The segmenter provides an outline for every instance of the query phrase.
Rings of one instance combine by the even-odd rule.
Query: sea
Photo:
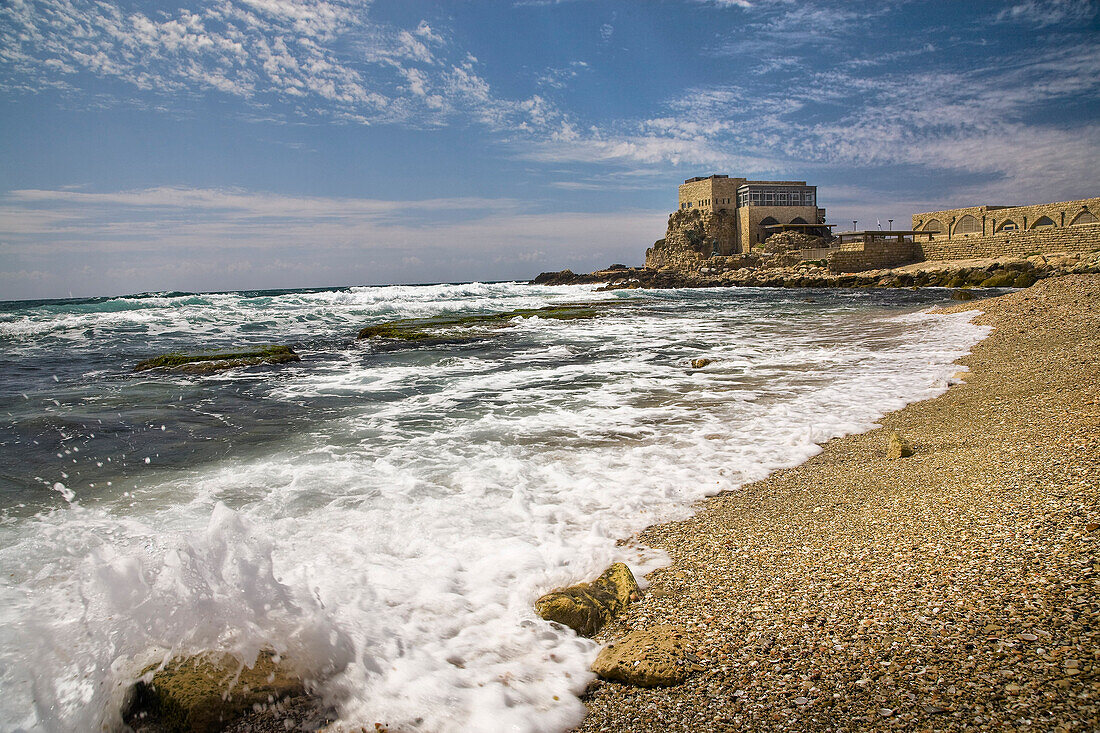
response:
[[[178,656],[219,649],[248,662],[267,647],[307,674],[341,723],[350,728],[382,723],[401,731],[564,731],[581,721],[597,643],[538,618],[531,605],[544,591],[595,577],[612,562],[625,561],[640,580],[668,558],[629,538],[649,524],[689,517],[695,502],[805,461],[833,437],[868,430],[887,412],[946,391],[966,352],[988,332],[966,314],[932,315],[948,298],[946,290],[691,289],[598,291],[597,285],[546,287],[511,282],[213,293],[172,292],[82,299],[0,302],[0,731],[89,731],[121,728],[119,707],[142,668]],[[491,313],[572,303],[595,304],[598,317],[567,321],[522,317],[469,341],[415,345],[355,338],[360,327],[395,319]],[[138,361],[161,353],[268,344],[293,345],[302,362],[202,375],[132,371]],[[695,358],[713,359],[704,369],[690,368]]]

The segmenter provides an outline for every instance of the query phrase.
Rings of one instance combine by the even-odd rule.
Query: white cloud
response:
[[[1090,121],[1071,124],[1049,117],[1047,111],[1100,97],[1100,56],[1090,42],[1067,42],[1056,48],[1016,50],[1013,58],[990,57],[984,66],[959,71],[925,63],[920,72],[868,73],[864,64],[852,63],[819,70],[797,69],[798,84],[763,84],[747,79],[741,84],[692,88],[667,102],[660,114],[645,119],[592,129],[565,122],[548,137],[524,150],[523,156],[545,162],[595,162],[697,167],[756,176],[795,175],[801,179],[818,169],[841,170],[908,165],[936,175],[979,176],[982,182],[956,191],[989,202],[1029,199],[1039,190],[1043,199],[1073,198],[1092,194],[1100,184],[1100,124]]]
[[[745,9],[752,8],[754,4],[749,0],[693,0],[696,2],[704,4],[711,4],[720,7],[737,7]]]
[[[1026,2],[1018,3],[1000,11],[995,18],[1001,22],[1012,22],[1040,28],[1056,25],[1082,23],[1092,20],[1100,11],[1100,7],[1095,0],[1029,0]]]
[[[81,74],[90,74],[152,93],[161,104],[169,104],[180,95],[200,96],[212,91],[241,99],[270,115],[279,108],[366,124],[389,123],[431,127],[459,114],[492,126],[509,127],[513,119],[525,117],[525,100],[499,99],[479,72],[476,58],[450,48],[445,36],[422,20],[413,28],[399,28],[370,20],[371,3],[352,0],[220,0],[170,11],[143,14],[116,0],[25,0],[0,7],[0,83],[0,88],[29,90],[49,85],[82,86]]]

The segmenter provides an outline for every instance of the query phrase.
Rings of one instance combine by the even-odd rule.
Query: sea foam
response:
[[[986,333],[965,315],[935,316],[853,294],[818,295],[810,305],[791,295],[748,291],[592,293],[591,289],[473,284],[241,296],[157,298],[155,333],[180,330],[239,339],[260,316],[282,340],[307,339],[302,367],[261,383],[259,400],[307,410],[310,417],[250,450],[170,471],[139,473],[120,491],[82,502],[82,486],[68,483],[76,498],[28,517],[8,516],[0,526],[0,663],[4,692],[0,715],[7,729],[84,730],[116,724],[119,694],[144,663],[208,649],[226,649],[248,660],[270,645],[321,682],[318,691],[349,727],[384,723],[403,731],[562,731],[580,722],[595,644],[536,617],[533,599],[553,587],[592,577],[614,561],[627,561],[640,577],[666,560],[653,549],[617,542],[652,523],[687,516],[695,499],[737,487],[814,455],[830,437],[868,429],[882,413],[944,391],[957,358]],[[374,319],[499,310],[592,299],[609,301],[603,318],[568,322],[521,318],[486,342],[392,352],[341,336]],[[133,323],[107,308],[93,326],[106,331]],[[256,375],[203,381],[215,393]],[[703,371],[687,368],[697,355],[716,360]],[[234,416],[213,397],[208,408],[231,422]]]

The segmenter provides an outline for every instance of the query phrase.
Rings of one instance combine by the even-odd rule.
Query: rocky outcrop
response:
[[[649,629],[630,632],[601,650],[592,666],[592,670],[601,678],[647,688],[680,684],[693,672],[701,669],[688,652],[685,630],[671,626],[658,626]]]
[[[638,586],[629,568],[624,563],[615,563],[593,582],[579,584],[545,594],[535,602],[535,610],[544,619],[568,626],[581,636],[593,636],[612,618],[623,611],[630,602],[638,599]]]
[[[736,221],[734,213],[725,211],[710,212],[697,209],[677,210],[670,215],[665,236],[646,251],[645,266],[654,269],[672,269],[681,271],[697,269],[706,259],[715,254],[726,255],[732,254],[732,247],[736,237]]]
[[[267,364],[278,364],[302,361],[290,346],[276,345],[255,348],[212,351],[188,354],[180,353],[172,353],[141,361],[134,368],[135,372],[158,370],[195,374],[207,374],[234,368]]]
[[[927,262],[895,268],[851,273],[835,273],[828,270],[824,261],[803,261],[792,264],[783,258],[798,256],[792,253],[762,257],[755,255],[712,257],[696,269],[687,271],[668,269],[638,268],[621,271],[604,270],[568,279],[559,277],[554,284],[570,284],[604,282],[606,290],[630,288],[685,288],[741,286],[764,287],[838,287],[853,288],[876,287],[944,287],[953,288],[1028,287],[1041,279],[1071,274],[1100,273],[1100,252],[1074,255],[1036,255],[1026,258],[1006,258],[982,261],[979,265],[963,261]]]
[[[794,231],[784,231],[769,236],[763,244],[763,251],[767,253],[781,253],[790,251],[823,248],[828,246],[827,241],[821,237],[808,235],[802,232]]]
[[[144,670],[142,680],[135,685],[133,697],[125,716],[128,724],[139,729],[185,733],[209,733],[222,730],[240,717],[289,697],[299,697],[307,694],[300,677],[271,651],[260,652],[252,667],[244,667],[232,656],[214,654],[172,659],[162,670],[155,665]]]

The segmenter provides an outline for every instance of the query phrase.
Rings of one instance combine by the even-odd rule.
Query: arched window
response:
[[[977,218],[968,214],[960,218],[955,225],[955,234],[971,234],[980,233],[982,230],[981,224]]]
[[[1018,225],[1013,221],[1009,219],[1001,223],[998,227],[998,231],[1014,231],[1018,229]]]
[[[1097,223],[1099,221],[1097,217],[1090,212],[1086,210],[1078,214],[1071,223],[1071,225],[1077,225]]]
[[[1047,228],[1056,226],[1055,222],[1047,216],[1043,216],[1036,221],[1031,227],[1031,229]]]
[[[797,217],[791,221],[790,224],[805,225],[809,223],[801,217]]]
[[[942,233],[944,230],[944,226],[941,221],[935,218],[932,218],[924,225],[922,231],[936,233]]]

